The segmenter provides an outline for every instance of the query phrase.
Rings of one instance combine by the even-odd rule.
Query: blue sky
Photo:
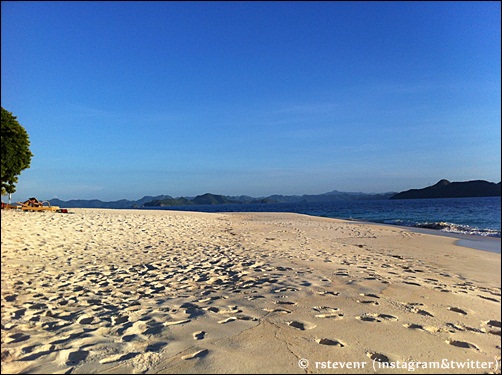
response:
[[[21,2],[1,1],[1,106],[14,114],[29,133],[33,157],[31,167],[21,173],[13,200],[35,196],[41,199],[138,199],[145,195],[192,196],[209,192],[228,195],[318,194],[333,190],[375,193],[424,187],[444,178],[454,181],[481,179],[497,182],[501,180],[501,2]]]

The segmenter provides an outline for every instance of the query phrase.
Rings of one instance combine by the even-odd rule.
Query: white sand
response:
[[[374,373],[374,359],[386,360],[388,365],[408,366],[413,362],[439,362],[444,368],[418,369],[412,373],[500,373],[501,332],[501,297],[500,254],[455,246],[456,239],[407,231],[400,228],[290,214],[250,213],[213,214],[165,211],[71,209],[72,214],[2,211],[1,240],[2,248],[1,309],[2,373]],[[408,373],[407,369],[376,369],[380,373]],[[462,365],[472,367],[465,371],[450,367]]]

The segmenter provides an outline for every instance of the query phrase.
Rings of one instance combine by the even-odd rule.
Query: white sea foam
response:
[[[427,229],[439,230],[445,232],[463,234],[496,237],[501,238],[501,231],[493,229],[481,229],[476,227],[472,227],[467,225],[461,225],[453,223],[445,222],[423,222],[421,223],[397,220],[389,220],[385,223],[390,224],[406,226],[422,228]]]

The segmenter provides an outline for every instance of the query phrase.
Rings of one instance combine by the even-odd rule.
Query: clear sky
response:
[[[14,114],[29,134],[33,156],[30,168],[21,173],[13,199],[24,200],[31,196],[41,199],[138,199],[145,195],[193,196],[208,192],[227,195],[318,194],[334,190],[373,193],[403,190],[431,185],[443,178],[456,182],[477,179],[500,182],[501,173],[501,2],[76,2],[1,2],[1,106]]]

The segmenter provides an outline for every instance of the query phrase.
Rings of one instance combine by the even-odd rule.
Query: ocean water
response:
[[[167,207],[159,207],[155,209],[197,211],[202,212],[290,212],[325,217],[366,221],[371,222],[432,229],[453,233],[476,235],[480,236],[501,237],[501,197],[479,197],[477,198],[419,199],[401,200],[378,200],[340,201],[324,203],[240,204]]]

